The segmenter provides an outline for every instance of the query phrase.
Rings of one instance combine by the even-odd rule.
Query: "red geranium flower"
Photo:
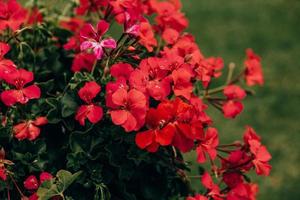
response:
[[[84,15],[88,13],[89,12],[97,12],[102,6],[106,6],[108,2],[108,0],[80,0],[80,4],[79,7],[76,8],[76,13],[79,15]]]
[[[49,173],[47,172],[42,172],[39,177],[40,181],[40,185],[41,184],[45,181],[50,180],[54,177]]]
[[[43,22],[43,16],[42,14],[37,7],[33,7],[28,13],[27,20],[27,24],[32,25],[32,24],[41,23]]]
[[[40,134],[40,130],[39,126],[44,125],[48,123],[48,121],[46,117],[39,117],[34,120],[29,120],[18,124],[13,127],[14,136],[18,139],[21,140],[28,138],[26,139],[32,140],[36,139],[39,135]]]
[[[6,1],[1,1],[0,4],[0,31],[5,30],[3,29],[9,28],[15,31],[20,28],[20,27],[26,20],[27,11],[15,0],[8,0]]]
[[[127,92],[127,90],[123,88],[118,88],[113,94],[112,92],[112,96],[111,100],[114,106],[112,110],[110,110],[110,113],[113,123],[117,125],[121,125],[125,130],[127,132],[133,131],[133,130],[137,131],[138,130],[144,125],[145,121],[146,114],[147,108],[147,100],[144,94],[138,90],[132,89]]]
[[[219,142],[218,134],[217,129],[213,128],[208,128],[205,133],[204,137],[199,141],[199,145],[196,150],[198,157],[197,156],[197,161],[200,163],[204,163],[206,160],[206,153],[208,154],[211,160],[213,160],[216,158],[217,154],[216,147],[218,146]]]
[[[4,55],[10,50],[10,46],[6,43],[0,42],[0,79],[3,79],[3,76],[7,75],[5,74],[10,74],[11,72],[16,70],[16,67],[14,63],[10,60],[4,58]]]
[[[134,70],[132,66],[130,64],[124,63],[119,63],[112,65],[110,69],[110,72],[111,76],[117,79],[121,78],[122,77],[126,79],[127,80],[128,80],[131,74]]]
[[[268,176],[269,175],[272,168],[272,166],[267,162],[271,160],[272,157],[265,146],[260,144],[261,143],[256,140],[250,140],[249,143],[250,147],[250,151],[254,156],[254,158],[252,162],[254,164],[256,171],[257,174],[260,175]]]
[[[80,35],[80,31],[83,26],[85,23],[83,19],[72,17],[74,18],[68,18],[70,19],[60,21],[60,26],[68,30],[73,33],[73,34],[74,35],[69,38],[67,43],[63,45],[64,49],[67,50],[75,50],[75,52],[79,52],[80,50],[80,44],[83,40]]]
[[[246,66],[245,74],[246,84],[250,86],[257,85],[255,84],[263,85],[264,81],[261,63],[261,58],[257,55],[254,53],[252,49],[247,49],[246,54],[247,54],[247,58],[245,61],[245,68]]]
[[[211,58],[203,59],[202,59],[196,68],[195,71],[198,79],[202,81],[203,86],[206,88],[209,84],[210,83],[212,78],[216,78],[222,75],[220,70],[224,67],[224,63],[222,58],[209,57]]]
[[[172,104],[166,102],[164,103],[160,103],[156,110],[152,108],[148,111],[146,120],[147,124],[147,126],[151,129],[146,131],[138,133],[136,136],[135,140],[138,147],[142,149],[147,149],[147,151],[152,152],[156,152],[159,146],[165,146],[170,145],[173,141],[174,136],[176,131],[175,124],[171,123],[175,115]]]
[[[92,81],[90,82],[85,83],[84,87],[81,88],[78,93],[79,97],[88,105],[83,105],[78,108],[77,113],[75,117],[76,121],[77,119],[81,125],[84,126],[86,118],[92,123],[94,124],[98,122],[102,119],[103,115],[103,110],[101,106],[95,105],[92,101],[98,94],[101,90],[101,88],[96,82]]]
[[[165,65],[163,59],[160,59],[155,57],[151,57],[141,61],[140,65],[139,63],[139,68],[132,72],[129,79],[130,86],[152,97],[157,100],[162,100],[166,98],[170,93],[171,91],[170,80],[167,75],[168,75],[168,70],[161,67]]]
[[[201,139],[201,134],[203,134],[202,115],[199,115],[200,111],[195,108],[197,107],[184,102],[179,98],[177,98],[173,101],[164,101],[158,105],[157,109],[150,109],[148,113],[146,122],[147,126],[150,130],[138,133],[136,136],[136,143],[141,149],[145,149],[151,152],[156,152],[159,146],[173,145],[183,152],[186,152],[190,150],[194,147],[194,141]]]
[[[223,113],[226,118],[234,118],[239,114],[242,112],[243,108],[243,104],[241,102],[232,100],[228,100],[230,101],[225,102],[222,107],[222,109]]]
[[[140,23],[140,32],[139,39],[140,37],[139,43],[145,47],[150,52],[154,51],[153,50],[153,47],[156,47],[157,45],[157,39],[156,41],[155,36],[152,28],[149,22],[145,21]]]
[[[30,175],[24,182],[24,187],[28,190],[34,190],[38,189],[39,185],[39,183],[37,179],[34,175]]]
[[[272,158],[270,154],[265,146],[261,144],[260,140],[261,140],[260,136],[257,135],[253,128],[247,126],[244,135],[244,140],[245,146],[248,150],[248,147],[250,151],[254,156],[252,162],[255,166],[256,172],[259,175],[263,175],[268,176],[272,168],[272,166],[268,163],[271,159]]]
[[[96,61],[96,58],[94,54],[90,54],[83,52],[76,54],[74,58],[72,64],[72,68],[70,69],[74,72],[78,72],[84,70],[88,71],[89,72],[91,71]]]
[[[240,183],[234,188],[230,190],[227,196],[226,200],[245,200],[243,199],[252,200],[256,200],[256,195],[258,191],[258,186],[255,184],[250,184]]]
[[[2,179],[4,181],[7,179],[6,170],[4,167],[0,167],[0,179]]]
[[[5,91],[1,93],[1,99],[5,105],[10,106],[14,105],[16,103],[26,104],[30,99],[36,99],[40,98],[41,93],[40,89],[37,85],[33,85],[26,87],[24,87],[26,84],[32,82],[34,77],[32,72],[24,70],[25,69],[21,69],[13,71],[12,72],[8,74],[4,74],[2,78],[8,83],[8,84],[13,85],[17,88]]]
[[[245,98],[246,97],[246,93],[245,90],[243,90],[240,86],[234,85],[229,85],[224,88],[224,95],[229,99],[236,99],[241,100]]]
[[[208,196],[215,200],[223,200],[220,189],[218,185],[213,183],[212,177],[210,176],[208,172],[205,172],[202,177],[201,180],[201,181],[203,185],[208,191],[207,196]]]
[[[102,40],[102,36],[108,31],[109,27],[109,23],[103,20],[101,20],[97,25],[97,30],[95,30],[93,26],[89,24],[84,25],[80,33],[81,37],[85,39],[85,41],[81,43],[80,47],[82,51],[84,51],[88,49],[92,49],[94,54],[98,60],[102,58],[104,53],[104,48],[108,48],[112,49],[116,48],[116,44],[115,40],[111,38],[105,39]]]

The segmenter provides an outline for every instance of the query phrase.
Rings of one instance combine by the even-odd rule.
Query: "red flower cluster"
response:
[[[9,28],[13,30],[14,31],[20,28],[20,27],[26,20],[27,10],[26,10],[15,0],[9,0],[5,1],[0,1],[0,31],[4,30],[7,28]]]

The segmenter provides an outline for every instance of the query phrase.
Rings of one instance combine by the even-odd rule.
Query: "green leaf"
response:
[[[65,170],[61,170],[57,172],[56,177],[56,178],[43,182],[41,186],[39,188],[37,192],[38,196],[39,196],[39,200],[47,200],[51,198],[51,197],[58,196],[64,197],[63,193],[64,193],[67,188],[75,181],[82,172],[80,171],[73,174],[70,172]]]
[[[80,171],[73,174],[68,171],[64,170],[59,170],[61,171],[58,171],[56,176],[58,179],[57,187],[58,189],[61,193],[65,191],[78,177],[82,172]]]
[[[75,113],[78,107],[77,103],[73,100],[75,99],[69,94],[67,93],[62,97],[61,101],[62,107],[62,116],[65,117],[69,117],[71,115]]]

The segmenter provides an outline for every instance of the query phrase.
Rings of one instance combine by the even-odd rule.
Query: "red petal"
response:
[[[113,123],[117,125],[121,125],[124,124],[128,117],[128,111],[124,110],[114,110],[110,111],[110,112]]]
[[[208,189],[214,188],[213,187],[213,181],[211,177],[208,172],[205,172],[202,177],[201,180],[202,184]]]
[[[18,102],[18,98],[19,100],[22,96],[23,98],[22,92],[21,94],[19,90],[8,90],[1,93],[1,99],[3,103],[7,106],[11,106]]]
[[[87,119],[88,118],[90,122],[94,124],[98,122],[102,119],[103,115],[103,111],[102,107],[94,105],[90,105],[89,107],[89,111],[87,115]]]
[[[46,117],[40,117],[36,118],[36,119],[33,123],[37,126],[44,125],[48,123],[48,121]]]
[[[106,33],[109,28],[109,23],[104,20],[100,20],[97,25],[97,32],[100,37]]]
[[[29,124],[28,129],[28,134],[27,138],[30,140],[35,140],[40,134],[40,128],[39,128],[32,124]]]
[[[101,87],[94,81],[89,81],[91,82],[86,82],[84,86],[78,91],[78,94],[81,99],[87,103],[90,103],[97,95],[101,90]]]
[[[153,143],[154,141],[154,131],[150,130],[148,130],[143,132],[137,133],[137,134],[135,138],[135,141],[138,147],[142,149],[143,149],[147,147]]]
[[[112,98],[112,102],[117,105],[120,106],[125,106],[125,105],[127,101],[127,91],[125,89],[121,88],[117,90],[113,93]]]
[[[87,105],[83,105],[79,107],[76,114],[75,118],[78,122],[79,120],[80,125],[84,126],[85,124],[85,120],[87,116],[86,116],[88,111],[88,107]]]
[[[145,95],[141,92],[135,89],[133,89],[128,92],[128,103],[130,106],[130,108],[145,108],[146,106],[146,99]]]
[[[172,143],[174,136],[175,132],[175,128],[174,126],[169,124],[170,125],[168,125],[161,130],[156,132],[157,133],[156,136],[156,142],[163,146],[170,145]]]
[[[136,119],[132,114],[128,112],[128,117],[124,124],[121,126],[124,128],[126,132],[131,132],[129,131],[137,130],[137,121]]]
[[[24,187],[28,190],[36,190],[38,187],[39,186],[37,178],[33,175],[29,176],[24,182]]]
[[[40,88],[36,85],[32,85],[23,89],[22,90],[23,93],[26,98],[31,99],[36,99],[40,98],[41,94]]]

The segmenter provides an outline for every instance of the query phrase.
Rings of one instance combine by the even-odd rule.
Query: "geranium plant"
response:
[[[238,68],[232,62],[226,68],[221,57],[205,57],[195,42],[193,35],[184,31],[188,26],[188,20],[181,11],[181,0],[81,0],[77,3],[72,1],[64,1],[62,9],[46,8],[42,1],[29,1],[26,5],[22,5],[15,0],[0,0],[0,148],[0,199],[30,199],[28,200],[67,199],[163,200],[172,199],[203,200],[254,200],[259,187],[248,178],[247,173],[253,170],[259,175],[268,176],[271,169],[269,162],[271,156],[252,127],[246,126],[242,141],[235,141],[230,144],[223,144],[219,139],[219,134],[226,134],[214,127],[214,121],[207,113],[207,109],[213,108],[226,118],[233,119],[243,111],[243,99],[252,94],[251,86],[263,84],[261,58],[250,49],[247,50],[244,64]],[[195,151],[195,165],[199,165],[199,174],[192,177],[188,173],[190,166],[184,159],[184,153]],[[197,178],[203,184],[199,189],[190,185],[190,178]],[[224,67],[226,80],[222,83],[222,72]]]

